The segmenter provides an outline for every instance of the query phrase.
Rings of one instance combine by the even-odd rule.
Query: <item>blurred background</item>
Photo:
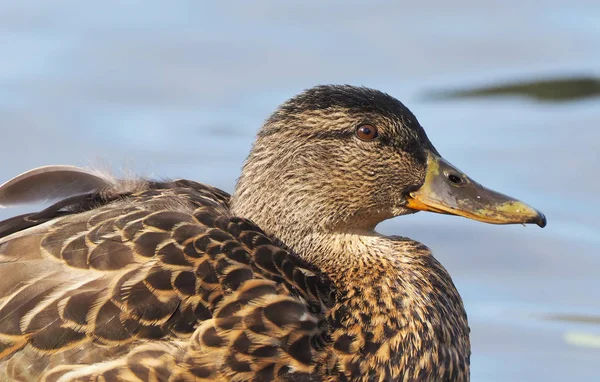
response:
[[[547,214],[548,228],[486,225],[460,218],[423,213],[384,222],[379,232],[407,236],[426,243],[448,269],[464,299],[472,330],[472,380],[477,381],[599,381],[600,345],[600,175],[600,3],[596,0],[443,1],[397,2],[280,2],[276,0],[226,3],[191,1],[120,1],[82,2],[73,0],[37,2],[1,0],[0,11],[0,183],[28,169],[52,163],[110,167],[117,173],[127,170],[145,176],[187,178],[209,183],[231,192],[259,125],[282,101],[315,84],[342,83],[375,87],[401,99],[417,116],[439,151],[451,162],[485,185],[528,202]],[[35,208],[28,206],[0,210],[0,219]]]

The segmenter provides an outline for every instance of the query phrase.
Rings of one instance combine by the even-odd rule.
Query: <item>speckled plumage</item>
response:
[[[40,213],[16,217],[0,225],[0,375],[11,380],[80,381],[187,381],[191,380],[396,381],[468,381],[470,349],[467,319],[460,297],[449,276],[425,246],[406,238],[382,236],[374,232],[375,225],[386,218],[414,212],[405,206],[404,195],[422,185],[425,174],[425,148],[436,152],[414,116],[400,102],[382,93],[361,87],[317,87],[285,103],[262,127],[233,195],[192,181],[118,183],[85,195],[73,196]],[[353,133],[357,124],[368,122],[379,126],[381,137],[375,144],[357,140]]]

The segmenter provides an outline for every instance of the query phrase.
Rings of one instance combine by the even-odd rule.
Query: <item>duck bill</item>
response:
[[[467,176],[442,158],[432,152],[428,152],[427,172],[424,184],[416,191],[409,193],[406,206],[412,209],[439,213],[456,215],[492,224],[521,224],[534,223],[541,227],[546,226],[546,218],[541,212],[520,201],[484,187]]]

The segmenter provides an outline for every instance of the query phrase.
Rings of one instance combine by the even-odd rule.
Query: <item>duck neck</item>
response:
[[[329,314],[333,329],[331,336],[335,355],[340,372],[349,376],[350,370],[361,370],[360,375],[368,375],[380,369],[381,363],[386,362],[390,373],[385,379],[424,380],[468,380],[470,351],[469,330],[466,314],[459,294],[446,270],[431,254],[428,248],[417,242],[402,237],[385,237],[373,233],[317,234],[313,233],[300,240],[297,248],[304,258],[319,267],[337,285],[339,301]]]
[[[364,231],[337,233],[288,228],[279,230],[273,229],[258,218],[246,215],[250,219],[264,223],[258,223],[266,232],[280,240],[293,251],[317,267],[334,282],[338,291],[338,303],[328,312],[331,325],[332,353],[340,373],[350,375],[350,370],[359,370],[365,375],[379,369],[382,362],[389,363],[389,379],[432,380],[468,380],[470,350],[468,324],[462,301],[448,273],[424,245],[406,238],[381,236],[372,231]],[[414,375],[398,374],[414,371]]]
[[[470,350],[468,322],[461,298],[448,273],[424,245],[405,238],[374,237],[361,240],[364,247],[360,260],[353,261],[354,268],[346,267],[343,271],[329,272],[345,296],[340,308],[345,314],[335,314],[343,318],[340,322],[342,329],[333,333],[334,347],[339,343],[339,349],[345,342],[344,331],[352,334],[357,351],[350,345],[348,353],[339,354],[343,364],[351,359],[355,350],[362,360],[361,367],[365,375],[376,369],[382,357],[389,355],[390,380],[468,380]]]
[[[332,210],[326,198],[331,196],[322,187],[302,188],[308,181],[295,176],[283,187],[281,173],[275,174],[269,166],[262,166],[263,171],[257,171],[250,162],[245,168],[231,201],[232,213],[250,219],[267,233],[280,241],[297,254],[317,267],[334,282],[338,291],[338,303],[329,313],[333,346],[339,369],[344,373],[352,367],[345,364],[359,360],[361,371],[376,370],[378,364],[387,358],[392,370],[413,370],[416,374],[407,379],[444,380],[452,376],[468,374],[469,345],[467,320],[461,299],[448,273],[424,245],[405,238],[381,236],[373,231],[376,223],[389,217],[386,213],[362,215],[342,209]],[[435,368],[441,361],[447,364],[447,368]],[[424,366],[430,368],[423,374],[419,374]],[[397,379],[393,372],[389,379]]]

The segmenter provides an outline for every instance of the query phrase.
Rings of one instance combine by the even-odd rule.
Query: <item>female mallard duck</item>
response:
[[[145,180],[124,182],[72,167],[45,167],[25,173],[0,187],[0,205],[60,197],[64,199],[41,212],[16,217],[0,223],[0,336],[1,375],[11,380],[82,381],[295,380],[369,380],[469,380],[469,327],[462,301],[447,272],[424,245],[403,237],[378,235],[373,229],[382,220],[422,210],[458,215],[491,223],[545,223],[544,215],[523,203],[482,187],[440,157],[413,114],[400,101],[376,90],[347,86],[318,86],[284,103],[263,125],[232,196],[209,186],[186,180],[163,182]]]

